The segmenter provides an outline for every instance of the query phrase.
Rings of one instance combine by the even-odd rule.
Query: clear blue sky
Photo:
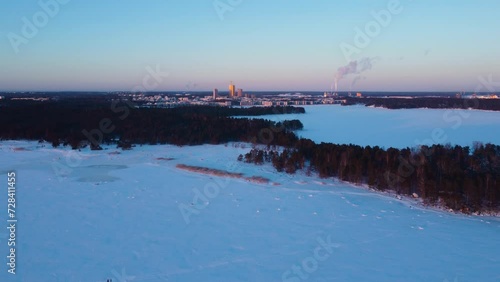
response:
[[[225,91],[229,82],[234,81],[237,87],[247,90],[329,90],[339,67],[349,64],[340,47],[342,43],[354,45],[355,28],[365,29],[374,18],[371,11],[387,10],[389,0],[360,1],[300,0],[147,0],[71,0],[65,4],[59,4],[59,10],[44,23],[42,3],[57,0],[20,0],[16,1],[3,1],[0,13],[0,90],[128,90],[141,85],[148,66],[170,73],[154,90],[209,90],[215,87]],[[478,77],[492,75],[494,81],[500,81],[500,1],[494,0],[471,1],[467,0],[416,1],[400,0],[401,12],[391,15],[392,19],[370,38],[370,43],[351,56],[352,61],[369,58],[373,65],[361,73],[348,75],[339,81],[339,90],[352,90],[425,91],[473,91],[479,82]],[[41,27],[31,39],[23,36],[24,18],[33,23],[36,19]],[[220,3],[219,14],[213,3]],[[357,77],[357,83],[352,86],[352,80]],[[26,41],[19,42],[21,35]]]

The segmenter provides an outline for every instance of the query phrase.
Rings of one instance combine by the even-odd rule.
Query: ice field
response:
[[[0,195],[0,203],[5,206],[0,216],[5,227],[0,229],[0,249],[4,259],[0,281],[56,282],[155,281],[432,281],[440,282],[485,281],[500,281],[500,222],[499,218],[462,215],[424,208],[416,202],[329,179],[305,176],[302,172],[292,176],[278,173],[269,165],[257,166],[236,161],[237,156],[249,151],[249,144],[208,145],[189,147],[164,145],[135,147],[126,152],[107,145],[103,151],[73,151],[68,148],[53,148],[48,144],[24,141],[1,141],[0,146],[0,171],[5,189]],[[298,118],[304,123],[304,129],[297,134],[319,141],[402,147],[418,145],[416,140],[441,140],[445,143],[471,145],[473,141],[500,143],[500,115],[494,112],[439,110],[391,110],[361,107],[315,106],[306,108],[306,115],[271,116],[275,120]],[[16,172],[16,276],[7,272],[9,230],[7,222],[7,173]],[[225,178],[180,170],[177,163],[241,173],[246,177],[257,176],[269,178],[270,184],[256,184],[243,179]]]
[[[399,200],[388,194],[383,194],[327,179],[318,179],[300,174],[292,176],[276,173],[270,165],[258,166],[237,162],[235,156],[248,150],[229,145],[185,147],[165,146],[146,146],[123,152],[110,147],[98,152],[87,151],[75,152],[68,149],[55,149],[32,142],[3,141],[0,146],[0,173],[5,176],[9,170],[16,170],[18,227],[17,232],[17,275],[8,274],[5,263],[0,276],[1,281],[130,281],[447,281],[500,281],[500,221],[494,218],[459,215],[420,208],[409,200]],[[183,171],[174,166],[180,163],[214,168],[269,178],[273,184],[257,184],[237,179],[229,179]],[[2,228],[0,232],[0,248],[7,255],[8,229]],[[6,192],[1,194],[0,201],[6,205]]]
[[[411,109],[391,110],[383,108],[366,107],[362,105],[356,106],[324,105],[316,105],[312,106],[304,106],[306,114],[269,115],[256,117],[279,121],[290,119],[300,119],[305,129],[298,132],[299,136],[318,142],[330,142],[342,144],[349,144],[391,147],[401,148],[440,143],[445,144],[449,143],[453,145],[471,146],[476,141],[500,144],[500,113],[491,111],[452,109]]]

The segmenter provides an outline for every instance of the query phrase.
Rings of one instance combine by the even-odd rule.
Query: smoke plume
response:
[[[363,57],[361,59],[349,62],[346,66],[339,67],[335,76],[335,91],[337,91],[339,79],[340,80],[350,75],[357,74],[358,76],[355,77],[351,85],[352,86],[358,81],[366,78],[366,77],[358,75],[364,72],[372,69],[374,63],[379,57]]]

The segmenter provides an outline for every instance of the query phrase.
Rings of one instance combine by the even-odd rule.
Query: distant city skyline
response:
[[[0,91],[131,91],[143,89],[147,91],[211,91],[215,88],[225,90],[231,82],[245,91],[327,91],[335,90],[335,81],[339,91],[474,91],[483,84],[482,91],[498,92],[500,88],[500,38],[496,35],[500,20],[496,13],[500,10],[500,1],[486,0],[477,2],[462,0],[431,1],[391,0],[316,1],[212,0],[192,2],[154,0],[143,2],[129,0],[89,1],[71,0],[5,1],[0,18]]]

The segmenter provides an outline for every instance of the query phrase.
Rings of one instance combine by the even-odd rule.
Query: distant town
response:
[[[365,96],[362,92],[336,92],[334,91],[321,93],[317,92],[313,94],[309,92],[270,93],[246,92],[231,82],[228,87],[228,91],[220,92],[217,88],[212,91],[211,95],[206,95],[210,92],[183,92],[179,93],[171,92],[157,92],[151,93],[147,92],[143,93],[139,92],[108,92],[103,94],[111,94],[126,98],[138,103],[141,107],[172,107],[194,105],[223,106],[262,106],[266,107],[275,106],[291,106],[314,105],[340,104],[344,105],[358,102],[363,104],[363,98],[391,98],[393,99],[436,98],[475,99],[500,99],[497,94],[472,93],[467,95],[465,92],[456,93],[438,94],[427,93],[429,94],[412,95],[412,93],[406,93],[403,95],[392,93],[385,95],[371,95],[372,92]],[[0,100],[4,99],[15,100],[48,101],[63,98],[63,95],[54,95],[58,92],[51,93],[45,97],[43,92],[5,92],[4,96],[0,96]],[[74,95],[80,92],[67,92]]]

